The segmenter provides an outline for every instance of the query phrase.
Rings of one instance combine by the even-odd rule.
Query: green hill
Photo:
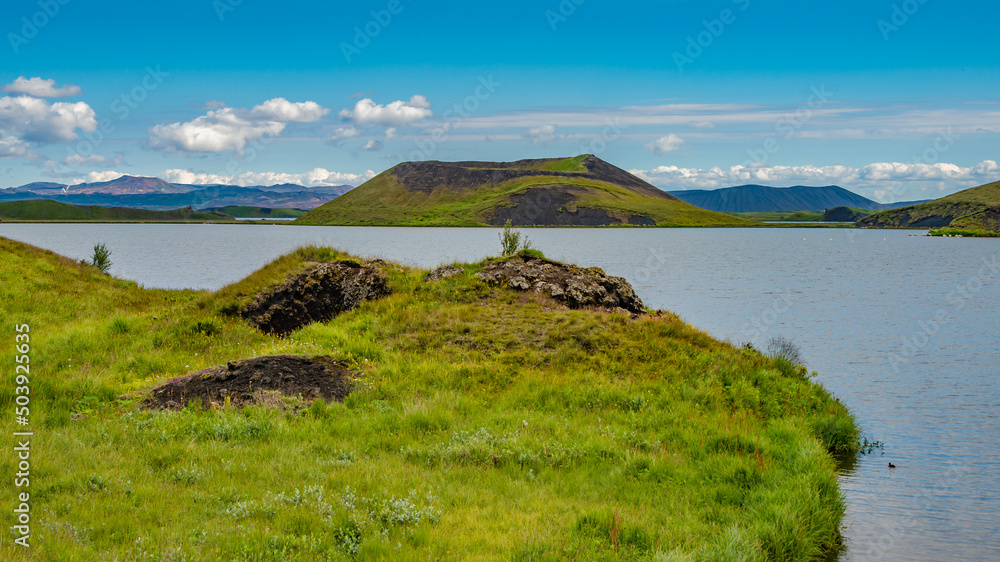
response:
[[[22,221],[49,221],[166,222],[205,221],[234,220],[232,216],[215,212],[198,212],[189,207],[166,211],[158,211],[118,207],[88,206],[73,205],[44,199],[0,202],[0,219]]]
[[[882,211],[861,219],[856,224],[862,227],[889,228],[935,228],[953,226],[979,224],[977,220],[971,216],[980,214],[992,207],[1000,206],[1000,181],[968,189],[939,199],[903,208]],[[988,218],[989,212],[981,215],[984,219]],[[988,220],[983,224],[990,225]]]
[[[276,208],[245,206],[226,206],[211,209],[209,210],[216,212],[225,214],[237,218],[280,219],[293,219],[302,216],[306,211],[297,209],[285,208]]]
[[[486,284],[475,276],[486,263],[461,264],[457,275],[427,284],[424,271],[382,263],[391,294],[281,337],[264,334],[228,311],[321,261],[356,259],[327,248],[301,248],[219,292],[155,290],[101,274],[96,268],[0,237],[0,335],[7,343],[0,351],[0,410],[12,413],[29,386],[30,425],[15,425],[14,415],[2,416],[0,431],[32,431],[30,473],[31,553],[9,540],[0,542],[1,560],[488,560],[569,559],[584,560],[804,560],[828,558],[839,546],[844,504],[831,451],[855,452],[858,435],[849,412],[800,367],[757,351],[720,342],[666,312],[637,316],[592,310],[569,310],[547,297]],[[261,404],[240,409],[219,389],[217,401],[192,401],[179,411],[141,408],[151,388],[185,375],[266,355],[322,356],[353,373],[349,394],[343,401],[258,392]],[[14,476],[20,462],[15,454],[0,455],[0,473]]]
[[[335,225],[481,226],[502,224],[509,219],[514,225],[577,226],[625,225],[663,226],[750,226],[754,222],[729,215],[699,209],[592,155],[583,155],[573,158],[526,160],[511,162],[406,162],[393,167],[353,190],[307,213],[296,220],[296,224]]]

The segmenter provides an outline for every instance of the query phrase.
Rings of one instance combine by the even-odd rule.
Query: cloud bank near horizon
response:
[[[646,170],[632,168],[629,172],[665,190],[715,189],[750,184],[757,184],[775,187],[798,185],[818,186],[835,185],[856,191],[866,190],[883,202],[897,201],[911,190],[905,188],[908,183],[921,187],[936,186],[943,190],[945,185],[964,184],[971,187],[1000,179],[1000,165],[994,160],[986,160],[973,166],[963,167],[949,163],[918,163],[882,162],[859,167],[841,166],[777,166],[737,165],[726,169],[715,167],[706,169],[671,166],[660,166]]]

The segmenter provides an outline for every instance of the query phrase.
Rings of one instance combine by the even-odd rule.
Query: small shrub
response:
[[[192,328],[192,333],[201,334],[208,336],[216,335],[220,330],[219,326],[213,320],[209,319],[210,320],[200,320],[195,322]]]
[[[175,482],[186,484],[192,484],[204,478],[205,476],[204,472],[193,466],[189,466],[187,467],[176,467],[168,472],[167,478]]]
[[[332,534],[335,541],[340,550],[353,557],[358,555],[360,551],[362,543],[362,535],[361,530],[355,521],[346,521],[333,529]]]
[[[97,492],[98,491],[103,491],[108,485],[107,481],[102,477],[98,475],[91,475],[86,482],[86,486],[88,490]]]
[[[503,256],[510,256],[516,254],[520,251],[530,249],[531,241],[518,230],[514,228],[510,219],[505,222],[503,229],[499,235],[501,243]]]
[[[91,265],[96,266],[103,274],[108,274],[111,266],[113,263],[110,259],[111,251],[102,243],[94,245],[91,261]]]
[[[805,364],[800,348],[789,339],[779,335],[771,338],[767,340],[766,345],[767,355],[774,359],[783,359],[792,365],[801,366]]]
[[[109,326],[109,332],[117,334],[124,334],[130,332],[130,325],[128,321],[120,317],[113,319]]]
[[[326,402],[322,397],[319,397],[309,406],[308,411],[311,416],[317,419],[324,419],[328,417],[328,410]]]

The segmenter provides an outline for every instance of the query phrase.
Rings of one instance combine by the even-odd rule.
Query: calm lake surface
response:
[[[773,229],[525,229],[534,246],[553,259],[601,267],[630,281],[647,306],[672,310],[689,322],[719,338],[762,346],[770,336],[783,335],[800,346],[809,368],[819,372],[818,380],[848,405],[870,438],[885,442],[885,452],[862,457],[842,475],[841,485],[849,504],[845,533],[850,545],[842,560],[891,560],[1000,559],[1000,249],[1000,239],[929,238],[902,231],[777,228]],[[77,259],[88,258],[95,243],[106,243],[112,252],[112,274],[152,287],[215,289],[240,279],[280,255],[306,244],[330,245],[352,253],[429,267],[457,260],[474,261],[500,251],[496,229],[318,227],[275,225],[0,224],[0,234]]]

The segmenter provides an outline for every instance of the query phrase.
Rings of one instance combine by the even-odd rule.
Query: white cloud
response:
[[[397,135],[397,129],[395,128],[388,128],[384,133],[386,141],[390,140],[396,137]]]
[[[89,183],[108,182],[119,178],[125,175],[123,173],[115,171],[94,171],[87,174],[85,179],[81,182]]]
[[[237,175],[225,175],[202,173],[197,173],[182,169],[170,169],[160,173],[159,177],[169,182],[176,183],[198,185],[221,184],[247,186],[258,185],[264,186],[290,183],[309,187],[335,185],[359,185],[377,175],[371,170],[358,174],[332,172],[323,168],[316,168],[311,171],[299,174],[272,172],[247,172]]]
[[[944,131],[956,135],[1000,132],[1000,111],[992,105],[969,105],[951,109],[905,105],[867,105],[851,102],[825,103],[809,107],[805,98],[799,103],[781,105],[739,104],[670,104],[645,106],[566,108],[539,110],[523,110],[471,116],[462,120],[462,128],[495,132],[512,129],[523,130],[541,123],[552,123],[562,130],[578,128],[601,130],[610,122],[634,132],[685,127],[701,129],[700,134],[711,134],[716,138],[737,138],[777,136],[783,137],[790,132],[799,138],[870,139],[875,130],[882,138],[910,140],[935,136]]]
[[[374,152],[383,150],[383,143],[379,141],[374,139],[370,139],[361,148],[361,150]]]
[[[548,124],[530,129],[529,130],[526,137],[530,139],[532,144],[551,145],[558,137],[555,133],[555,125],[551,124]]]
[[[343,140],[359,136],[361,132],[353,126],[345,127],[337,128],[331,136],[327,140],[332,143],[336,143]]]
[[[91,164],[106,164],[115,165],[123,161],[121,156],[111,159],[99,154],[91,154],[85,157],[75,152],[62,161],[62,164],[70,166],[77,166]]]
[[[276,136],[283,132],[288,122],[314,122],[331,111],[312,101],[294,103],[282,98],[274,98],[248,110],[227,107],[211,110],[191,121],[180,123],[159,124],[149,129],[149,143],[152,148],[169,152],[177,151],[192,152],[231,152],[242,153],[247,143],[268,136]]]
[[[874,163],[859,167],[837,165],[827,166],[733,166],[728,169],[713,167],[708,169],[661,166],[648,170],[629,170],[634,174],[665,189],[712,189],[747,184],[759,184],[778,187],[793,185],[828,185],[835,184],[846,188],[861,189],[876,189],[875,196],[881,198],[884,194],[893,193],[900,194],[906,192],[905,185],[910,184],[923,188],[931,184],[948,189],[973,186],[1000,179],[1000,167],[994,160],[987,160],[973,166],[964,167],[949,163]]]
[[[80,86],[74,85],[66,85],[60,88],[56,88],[56,81],[53,79],[43,79],[39,77],[33,77],[28,79],[23,76],[19,76],[13,83],[3,86],[3,91],[7,93],[20,94],[43,98],[58,98],[75,96],[80,94],[82,90]]]
[[[293,103],[284,98],[279,97],[267,101],[254,107],[250,112],[250,116],[255,119],[289,122],[315,122],[330,112],[329,108],[324,108],[315,102],[311,101]]]
[[[284,122],[251,120],[241,116],[231,107],[210,111],[205,115],[188,122],[156,125],[149,130],[149,144],[154,149],[168,151],[207,152],[233,152],[242,153],[246,143],[260,138],[266,135],[276,136],[282,132],[286,126]]]
[[[14,158],[28,155],[29,151],[27,145],[17,138],[12,136],[8,137],[0,138],[0,158]]]
[[[44,143],[73,140],[77,138],[75,130],[93,131],[98,127],[94,110],[84,102],[59,102],[51,104],[45,100],[27,96],[5,97],[0,98],[0,134],[17,137],[19,140]]]
[[[430,104],[423,95],[414,95],[407,101],[398,100],[383,106],[375,103],[372,99],[366,98],[359,100],[352,109],[344,109],[339,112],[339,117],[363,126],[374,125],[389,127],[395,127],[404,126],[431,116]]]
[[[652,153],[660,155],[666,154],[680,149],[685,143],[684,139],[673,133],[660,138],[645,145],[646,150]]]

